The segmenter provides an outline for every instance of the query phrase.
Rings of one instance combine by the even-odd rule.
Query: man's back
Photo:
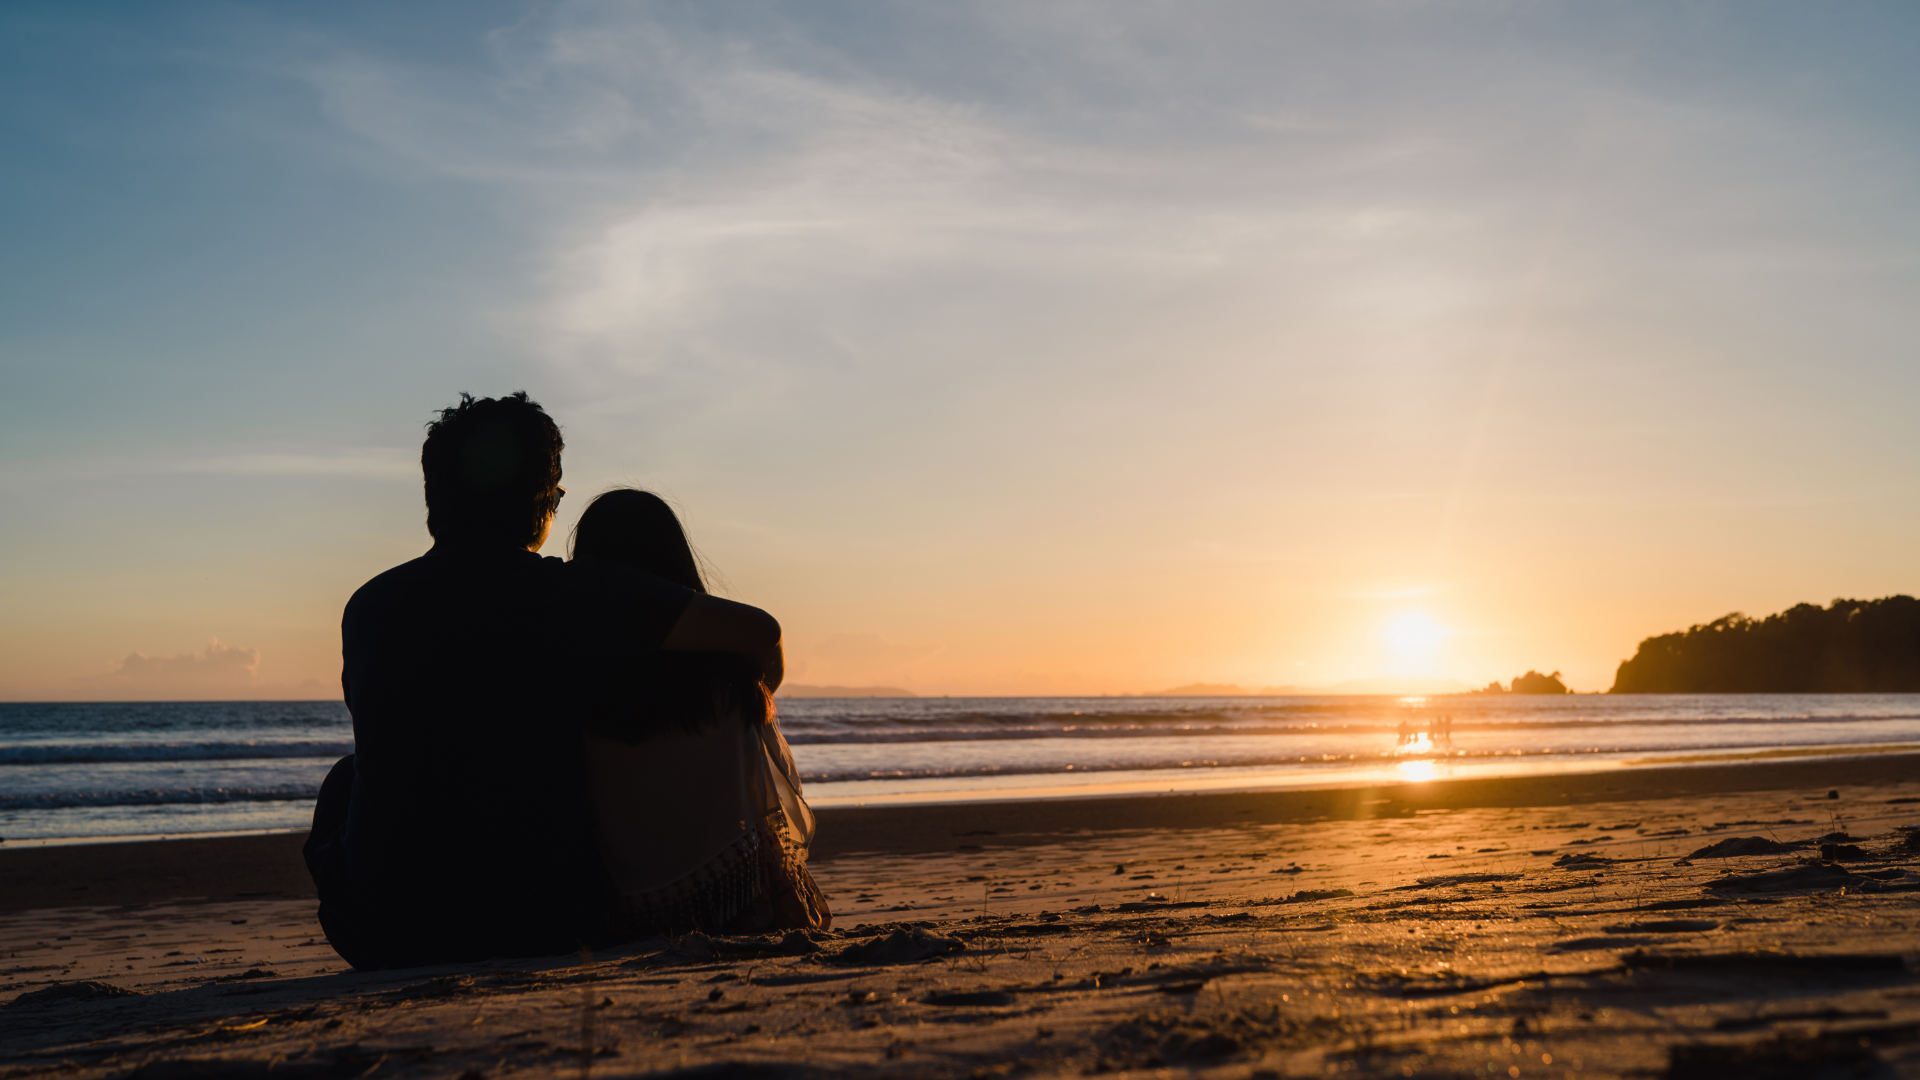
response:
[[[354,595],[343,618],[344,687],[355,725],[355,773],[351,808],[337,858],[331,907],[348,936],[368,937],[380,964],[562,952],[592,932],[601,897],[580,761],[579,721],[582,709],[606,695],[608,681],[632,676],[672,627],[691,593],[648,575],[607,564],[570,564],[501,545],[437,546],[432,553],[373,578]]]

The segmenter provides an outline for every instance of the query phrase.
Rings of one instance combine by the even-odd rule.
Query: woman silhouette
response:
[[[613,932],[625,939],[698,930],[737,933],[779,928],[829,928],[832,914],[805,865],[814,827],[789,746],[777,727],[773,699],[748,660],[725,653],[661,652],[653,669],[634,672],[637,693],[587,717],[586,755],[601,856],[618,896]],[[570,543],[570,557],[619,560],[700,593],[709,592],[684,530],[665,500],[649,492],[621,487],[601,494],[583,513]]]

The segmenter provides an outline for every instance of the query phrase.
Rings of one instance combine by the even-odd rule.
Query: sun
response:
[[[1408,665],[1418,664],[1432,659],[1451,632],[1423,612],[1402,612],[1391,619],[1381,633],[1388,651],[1396,662]]]

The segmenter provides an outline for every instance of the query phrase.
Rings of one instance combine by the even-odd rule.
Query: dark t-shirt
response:
[[[659,646],[694,594],[630,566],[585,557],[572,563],[506,547],[456,548],[442,542],[426,555],[381,574],[355,593],[343,614],[343,686],[354,724],[356,751],[352,804],[343,837],[337,900],[393,959],[445,960],[567,951],[589,936],[599,913],[601,880],[584,783],[580,730],[587,718],[617,708],[655,665]]]

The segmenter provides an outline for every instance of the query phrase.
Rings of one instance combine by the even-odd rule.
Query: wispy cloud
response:
[[[495,34],[492,71],[451,73],[350,57],[311,69],[330,116],[414,168],[493,189],[541,228],[535,292],[496,316],[502,329],[571,382],[576,415],[642,415],[653,439],[706,440],[728,420],[777,440],[801,417],[845,416],[870,436],[906,424],[935,432],[959,416],[990,416],[1032,468],[1031,440],[1117,440],[1111,413],[1153,399],[1191,407],[1175,461],[1218,453],[1283,384],[1300,406],[1350,391],[1370,373],[1340,360],[1405,350],[1405,338],[1483,316],[1503,288],[1527,202],[1501,203],[1517,186],[1486,154],[1513,137],[1498,118],[1437,133],[1422,117],[1395,114],[1390,95],[1370,86],[1351,101],[1269,85],[1245,69],[1223,84],[1152,88],[1180,76],[1141,47],[1155,19],[1143,9],[1114,8],[1112,34],[1083,42],[1071,25],[986,7],[955,9],[975,45],[1027,53],[982,57],[1028,89],[1049,70],[1109,84],[1119,101],[1090,101],[1084,85],[1051,99],[925,78],[834,48],[828,27],[668,24],[660,9],[564,5]],[[876,404],[932,407],[916,417]],[[1132,458],[1137,439],[1112,448]]]
[[[1642,243],[1696,254],[1735,242],[1713,219],[1757,222],[1798,197],[1791,172],[1756,190],[1754,165],[1784,138],[1810,137],[1787,121],[1675,85],[1654,88],[1538,34],[1525,50],[1496,48],[1508,31],[1472,4],[1435,11],[1398,5],[1266,12],[1235,6],[1177,21],[1152,6],[1112,5],[1092,14],[959,4],[937,17],[892,9],[887,43],[837,44],[838,24],[694,17],[680,7],[567,3],[494,32],[490,69],[411,67],[349,52],[308,69],[331,117],[412,167],[498,190],[541,226],[539,292],[499,318],[535,354],[560,363],[611,408],[634,408],[637,395],[737,409],[917,383],[950,392],[988,370],[1053,396],[1079,385],[1082,399],[1170,385],[1175,350],[1183,374],[1265,382],[1291,371],[1296,393],[1350,396],[1375,360],[1420,364],[1438,347],[1455,376],[1482,378],[1485,359],[1467,360],[1522,289],[1553,305],[1589,303],[1625,248]],[[922,51],[937,31],[953,44],[918,71],[886,50]],[[1538,236],[1564,233],[1557,263],[1538,265]]]

